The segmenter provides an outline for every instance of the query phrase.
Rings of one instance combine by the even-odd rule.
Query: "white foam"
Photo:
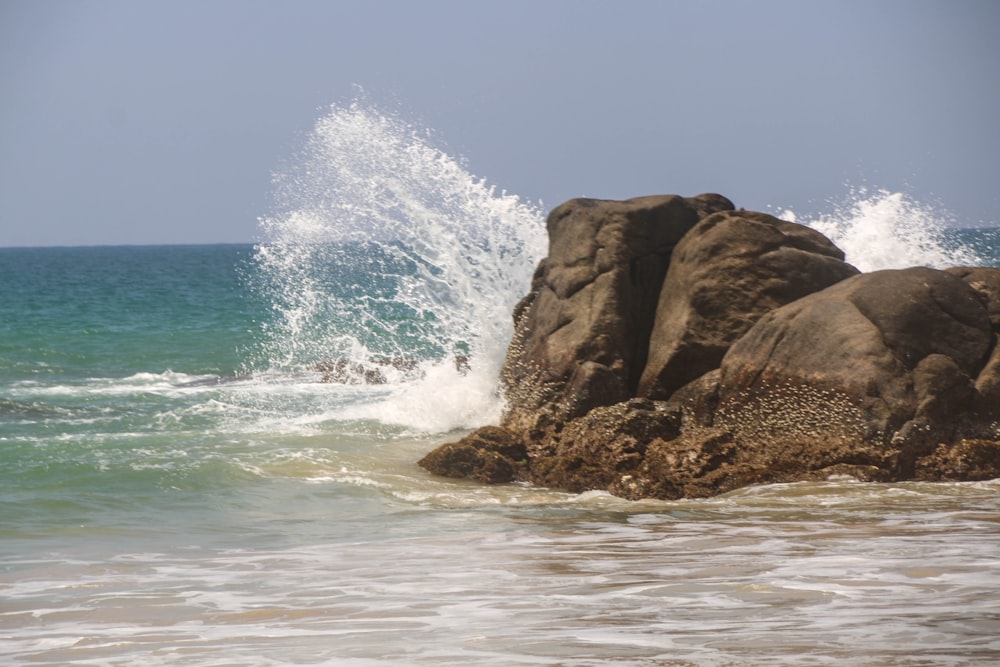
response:
[[[832,211],[812,216],[801,216],[790,210],[781,211],[778,217],[811,227],[824,234],[845,252],[847,261],[864,272],[918,266],[941,268],[952,266],[978,265],[983,262],[972,249],[960,246],[947,240],[945,232],[954,222],[948,213],[938,208],[916,201],[907,194],[880,189],[857,188],[852,190],[844,201],[833,204]]]
[[[420,379],[393,387],[393,392],[379,401],[353,404],[343,411],[342,416],[347,419],[372,419],[399,426],[416,433],[442,433],[458,429],[474,428],[485,423],[495,422],[499,419],[503,404],[497,390],[498,369],[490,368],[472,372],[462,373],[451,364],[445,362],[428,365]]]
[[[276,318],[264,328],[256,365],[293,373],[346,359],[352,369],[348,381],[361,379],[365,370],[380,375],[389,391],[367,406],[352,405],[343,412],[344,418],[371,418],[423,432],[437,432],[477,425],[497,419],[501,405],[496,386],[502,358],[512,334],[511,309],[527,288],[536,263],[545,252],[545,233],[539,208],[493,188],[467,171],[457,160],[431,145],[426,135],[405,122],[357,101],[347,106],[335,106],[319,121],[297,163],[276,178],[279,213],[260,221],[265,240],[257,249],[250,285],[272,304]],[[472,368],[464,374],[454,367],[459,357]]]

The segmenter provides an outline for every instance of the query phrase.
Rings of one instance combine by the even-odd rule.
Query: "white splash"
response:
[[[398,118],[379,112],[360,100],[346,106],[334,106],[316,125],[301,155],[287,172],[276,177],[278,213],[260,221],[265,241],[257,247],[252,283],[274,308],[274,318],[265,328],[260,364],[271,370],[298,372],[345,359],[354,368],[373,368],[393,391],[390,399],[371,408],[379,419],[431,431],[479,425],[497,417],[501,406],[496,383],[512,329],[511,313],[515,303],[527,290],[535,266],[547,248],[541,210],[495,188],[469,173],[459,162],[430,143],[427,135]]]
[[[844,203],[834,205],[833,211],[813,218],[798,219],[794,211],[784,210],[778,217],[804,224],[824,234],[845,252],[847,261],[864,271],[924,266],[935,268],[980,264],[981,260],[974,251],[948,239],[946,232],[952,222],[947,214],[935,208],[915,201],[906,194],[880,189],[854,188]]]

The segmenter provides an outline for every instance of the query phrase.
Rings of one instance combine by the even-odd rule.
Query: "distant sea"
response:
[[[748,488],[714,499],[628,502],[597,492],[575,495],[524,485],[487,486],[432,477],[414,463],[432,448],[500,415],[496,377],[510,333],[510,313],[545,248],[541,211],[470,177],[458,163],[413,138],[398,121],[353,106],[334,111],[318,125],[307,155],[278,198],[283,212],[261,221],[262,243],[251,245],[0,249],[0,663],[38,665],[766,665],[980,665],[1000,663],[1000,482],[872,485],[846,479]],[[915,263],[1000,265],[1000,229],[951,229],[930,210],[900,194],[867,191],[825,216],[798,220],[824,230],[868,268]],[[458,355],[469,358],[469,371],[454,364]]]

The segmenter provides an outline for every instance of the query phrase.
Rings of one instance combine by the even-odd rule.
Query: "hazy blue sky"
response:
[[[823,210],[827,198],[844,196],[847,183],[905,190],[918,200],[945,206],[964,225],[997,224],[1000,214],[1000,0],[670,1],[503,0],[422,1],[212,1],[0,0],[0,246],[251,241],[257,238],[257,217],[271,212],[271,174],[296,151],[328,104],[349,102],[360,84],[375,102],[435,132],[444,148],[489,182],[550,208],[575,195],[622,199],[640,194],[722,192],[747,209],[789,205],[801,211]]]

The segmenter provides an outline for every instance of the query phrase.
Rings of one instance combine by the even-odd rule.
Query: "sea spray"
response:
[[[357,101],[345,106],[336,105],[318,121],[303,150],[289,169],[275,178],[277,213],[260,221],[264,241],[256,247],[251,286],[271,304],[273,317],[265,324],[255,369],[283,373],[317,372],[321,381],[383,385],[385,401],[357,403],[349,417],[372,417],[428,432],[474,426],[497,418],[501,407],[496,380],[512,330],[511,310],[529,284],[534,267],[546,250],[542,211],[470,174],[457,160],[432,145],[428,137],[408,123]]]
[[[831,211],[822,213],[814,217],[798,216],[790,209],[780,213],[779,217],[804,224],[824,234],[846,253],[846,260],[864,272],[924,265],[933,268],[982,265],[984,261],[975,250],[957,240],[954,234],[948,232],[955,226],[946,211],[916,201],[905,193],[861,187],[852,189],[843,201],[831,203]]]

